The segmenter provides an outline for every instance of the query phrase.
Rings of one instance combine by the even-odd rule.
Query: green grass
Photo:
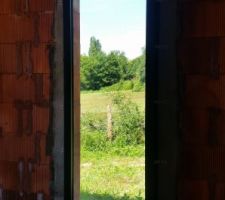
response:
[[[107,105],[111,103],[111,98],[113,94],[113,92],[81,92],[81,113],[91,112],[96,113],[105,113],[107,109]],[[145,93],[143,92],[138,92],[126,91],[122,93],[125,93],[126,95],[126,96],[130,97],[133,102],[137,103],[142,111],[144,111],[145,103],[144,99],[145,97]]]
[[[104,199],[107,200],[111,199],[126,200],[135,200],[144,199],[144,156],[137,157],[129,156],[118,156],[107,153],[99,152],[94,153],[86,152],[82,152],[81,169],[81,200],[91,200],[89,199],[98,200]]]
[[[122,148],[114,147],[110,148],[107,152],[100,151],[98,152],[88,151],[81,148],[81,200],[141,200],[145,199],[144,196],[145,189],[144,184],[145,175],[144,170],[145,168],[144,145],[140,145],[136,146],[127,146]],[[100,92],[81,92],[81,110],[82,114],[87,113],[93,113],[97,115],[106,115],[107,105],[111,103],[112,93]],[[126,91],[125,94],[130,97],[133,102],[137,103],[142,111],[144,111],[144,99],[145,95],[144,92],[136,92]]]

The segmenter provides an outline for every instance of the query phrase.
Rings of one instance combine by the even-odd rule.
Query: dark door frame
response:
[[[154,160],[157,160],[158,155],[157,154],[157,134],[158,130],[157,121],[157,108],[156,104],[152,103],[158,98],[158,75],[157,64],[158,66],[157,57],[157,53],[155,50],[154,45],[158,43],[158,32],[159,20],[157,17],[159,10],[158,3],[153,0],[147,0],[147,18],[146,23],[147,21],[146,28],[146,106],[145,115],[146,119],[145,132],[146,143],[145,148],[146,148],[145,157],[146,163],[145,168],[146,166],[145,173],[145,183],[146,199],[154,200],[158,200],[157,193],[157,174],[158,174],[156,165],[154,165]]]
[[[73,39],[74,41],[73,34],[73,0],[63,0],[63,9],[64,21],[63,19],[64,27],[64,200],[74,200],[74,176],[73,172],[74,162],[73,152],[74,146],[73,147],[74,133],[74,129],[73,120],[74,116],[73,111],[73,75],[74,71],[73,44]]]
[[[177,180],[179,155],[179,115],[178,104],[179,100],[178,93],[178,73],[176,59],[177,48],[176,44],[179,25],[177,9],[178,4],[177,0],[167,0],[163,1],[159,0],[147,0],[147,27],[146,50],[146,132],[146,199],[155,200],[173,200],[177,199]]]
[[[146,46],[146,132],[146,175],[146,184],[145,188],[146,192],[146,199],[154,200],[158,200],[158,186],[159,188],[158,179],[158,166],[160,163],[160,159],[158,153],[158,132],[159,134],[158,125],[159,116],[158,109],[158,105],[153,102],[159,101],[158,89],[159,82],[158,55],[159,57],[158,50],[156,47],[160,42],[159,34],[160,20],[160,8],[161,4],[160,1],[151,0],[147,0],[147,13]],[[76,146],[74,146],[74,141],[80,138],[74,135],[74,89],[79,88],[79,79],[75,81],[74,60],[75,51],[74,42],[74,26],[80,26],[74,22],[74,0],[63,0],[64,16],[64,88],[65,94],[64,98],[65,120],[65,129],[64,127],[65,137],[65,180],[64,187],[65,195],[64,199],[69,200],[78,200],[80,191],[79,183],[76,179],[80,180],[80,176],[78,168],[80,167],[79,157],[77,153],[80,148],[79,144],[75,141]],[[74,158],[74,151],[79,158]]]

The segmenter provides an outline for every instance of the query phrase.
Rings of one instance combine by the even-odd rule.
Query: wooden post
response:
[[[112,112],[111,105],[108,105],[107,108],[107,136],[110,141],[112,141],[113,137],[112,122]]]

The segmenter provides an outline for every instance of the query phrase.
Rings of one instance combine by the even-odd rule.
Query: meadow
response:
[[[90,112],[95,113],[106,112],[107,108],[107,105],[112,103],[112,95],[116,92],[107,92],[97,91],[95,92],[81,92],[81,113],[85,113]],[[123,92],[119,92],[124,94],[140,107],[141,111],[144,111],[145,103],[144,98],[145,100],[145,92],[139,92],[125,91]]]
[[[145,170],[144,144],[140,144],[138,145],[132,145],[120,147],[111,145],[110,147],[100,150],[97,148],[89,151],[82,146],[81,151],[81,200],[140,200],[144,199],[145,188],[144,175],[145,177],[144,168]],[[97,91],[98,92],[81,92],[81,118],[88,113],[92,113],[96,119],[100,116],[104,118],[106,115],[107,105],[112,104],[112,97],[113,93]],[[144,104],[145,92],[137,92],[125,91],[127,92],[122,92],[125,96],[130,98],[132,102],[138,105],[142,114],[144,111]],[[81,127],[81,135],[86,133],[86,129]],[[97,138],[97,144],[101,142],[101,138]]]

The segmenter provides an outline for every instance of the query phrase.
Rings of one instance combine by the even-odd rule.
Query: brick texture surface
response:
[[[52,171],[51,173],[52,160],[51,155],[47,155],[48,141],[50,133],[51,102],[52,68],[52,55],[54,47],[54,38],[53,31],[56,0],[0,0],[0,26],[2,30],[0,33],[0,180],[1,198],[14,200],[19,199],[33,200],[40,199],[50,200],[52,197],[50,186],[52,182]]]
[[[181,160],[179,173],[178,196],[178,200],[220,200],[225,198],[225,104],[225,12],[225,1],[221,1],[179,0],[182,15],[181,20],[182,31],[178,46],[178,67],[180,71],[181,79],[181,94],[182,98],[181,117],[182,130]]]

